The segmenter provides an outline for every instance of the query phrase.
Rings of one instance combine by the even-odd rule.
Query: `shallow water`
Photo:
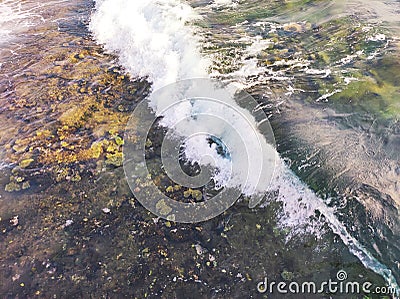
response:
[[[399,93],[397,75],[399,51],[398,40],[399,21],[396,17],[399,9],[397,2],[340,2],[324,2],[304,9],[297,7],[285,9],[266,3],[270,10],[264,10],[250,1],[243,4],[247,18],[235,12],[243,10],[240,3],[236,8],[214,7],[215,15],[204,9],[206,17],[210,23],[224,21],[225,29],[208,27],[206,52],[214,53],[216,76],[239,82],[250,88],[252,92],[270,112],[278,144],[278,149],[283,157],[288,159],[292,169],[322,197],[329,198],[329,204],[338,208],[337,215],[353,234],[370,246],[371,251],[393,262],[394,275],[398,275],[399,244],[395,238],[386,243],[378,235],[398,235],[399,231],[399,186],[398,123]],[[366,216],[360,216],[360,210],[365,210]],[[380,247],[388,249],[381,252]]]
[[[400,280],[399,163],[400,128],[399,25],[398,16],[400,8],[398,1],[289,1],[285,4],[269,1],[190,1],[184,4],[174,0],[138,4],[120,0],[116,5],[106,0],[96,3],[97,13],[92,13],[93,3],[83,1],[63,2],[3,1],[0,6],[0,145],[0,240],[0,295],[11,297],[87,296],[100,297],[119,296],[181,298],[262,298],[255,286],[266,276],[274,280],[318,281],[335,277],[342,268],[353,278],[382,285]],[[204,223],[185,225],[159,219],[145,210],[133,196],[125,181],[122,166],[121,138],[128,118],[138,102],[147,97],[152,87],[146,80],[154,82],[153,89],[189,76],[205,76],[210,73],[213,78],[234,83],[252,94],[269,117],[283,163],[281,176],[263,207],[249,209],[242,201],[217,218]],[[165,190],[171,182],[158,172],[157,185]],[[156,45],[150,44],[155,35],[172,38]],[[156,133],[149,150],[156,152],[160,137]],[[183,188],[173,192],[176,198],[186,197]],[[306,298],[322,298],[330,296],[313,294]],[[267,298],[282,298],[280,294],[271,294]],[[156,24],[168,20],[161,29]],[[334,298],[349,298],[336,293]]]

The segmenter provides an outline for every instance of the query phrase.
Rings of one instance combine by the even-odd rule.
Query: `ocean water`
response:
[[[395,1],[289,1],[284,3],[269,1],[189,1],[167,0],[154,1],[98,0],[93,3],[53,1],[41,3],[5,1],[0,4],[1,128],[1,215],[2,243],[1,272],[6,278],[0,287],[4,296],[65,296],[70,293],[85,298],[85,287],[98,296],[174,297],[181,298],[258,297],[257,282],[267,276],[286,280],[284,273],[289,273],[299,280],[318,279],[318,270],[328,279],[344,268],[354,279],[371,279],[376,284],[385,285],[399,292],[400,227],[399,216],[400,197],[399,128],[400,103],[399,84],[399,3]],[[249,91],[272,125],[276,145],[257,134],[246,134],[246,125],[257,128],[259,120],[250,118],[250,124],[231,119],[248,150],[253,177],[241,186],[243,172],[231,173],[230,161],[209,144],[205,137],[189,139],[183,151],[187,159],[201,164],[201,157],[208,154],[216,163],[218,171],[213,178],[216,185],[242,188],[244,199],[213,222],[189,226],[162,220],[144,210],[124,182],[121,159],[121,138],[128,117],[140,100],[147,101],[166,130],[192,112],[224,114],[204,101],[165,111],[166,103],[150,95],[175,81],[193,78],[211,78],[236,90]],[[205,132],[218,132],[225,138],[233,157],[240,152],[240,142],[232,139],[228,128],[194,117],[189,125]],[[276,159],[273,179],[257,180],[256,170],[265,153],[256,146],[259,140]],[[262,203],[250,210],[245,199],[258,193],[268,194]],[[157,160],[157,137],[148,144],[149,166]],[[174,185],[155,168],[161,190]],[[342,294],[312,294],[310,298],[348,297]],[[186,126],[174,129],[181,137],[191,131]],[[189,197],[177,187],[173,194],[177,199]],[[169,237],[178,231],[188,231],[179,237]],[[30,248],[25,234],[33,235]],[[55,281],[63,286],[58,291],[54,287]],[[232,108],[243,109],[232,100]],[[227,271],[227,264],[238,265]]]

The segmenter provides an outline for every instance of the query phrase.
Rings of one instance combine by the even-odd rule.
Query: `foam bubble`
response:
[[[132,76],[146,77],[153,82],[153,88],[157,89],[181,79],[196,77],[207,77],[208,60],[201,57],[198,48],[198,40],[194,35],[193,29],[185,24],[193,21],[199,17],[189,5],[176,0],[153,1],[149,0],[134,1],[126,0],[101,0],[96,2],[96,9],[91,18],[90,28],[98,42],[102,43],[108,51],[118,53],[120,62]]]
[[[210,6],[213,8],[234,8],[238,6],[239,2],[238,0],[214,0]]]

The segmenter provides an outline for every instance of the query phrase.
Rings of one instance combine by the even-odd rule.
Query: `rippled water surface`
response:
[[[180,2],[176,0],[132,2],[127,1],[19,1],[0,1],[0,295],[6,298],[90,297],[183,298],[265,298],[257,290],[257,283],[267,276],[274,281],[319,281],[334,278],[339,270],[345,270],[352,279],[396,288],[400,278],[400,164],[399,159],[400,137],[400,3],[396,1],[261,1],[249,0]],[[122,152],[124,128],[133,109],[156,88],[192,76],[209,76],[244,89],[253,95],[270,120],[283,166],[282,175],[261,206],[249,210],[245,200],[211,221],[195,224],[181,224],[159,219],[141,206],[126,184],[122,164]],[[154,181],[161,191],[173,190],[173,197],[196,200],[195,193],[172,183],[155,169]],[[156,165],[160,134],[153,134],[147,143],[150,165]],[[306,298],[361,298],[340,294],[308,294]],[[274,293],[267,298],[305,298],[300,295],[283,295]]]

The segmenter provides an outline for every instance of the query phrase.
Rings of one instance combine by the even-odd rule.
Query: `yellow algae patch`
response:
[[[65,151],[61,149],[54,151],[49,150],[45,150],[44,153],[39,156],[39,161],[46,164],[59,163],[73,163],[79,161],[86,161],[92,159],[96,159],[100,158],[100,157],[103,152],[103,141],[98,141],[93,143],[92,143],[91,147],[87,149],[83,149],[78,151]]]
[[[62,114],[59,118],[59,120],[62,124],[67,126],[78,127],[81,125],[82,119],[84,116],[87,109],[84,105],[82,106],[76,106],[69,109]]]
[[[13,111],[10,115],[22,123],[19,128],[20,134],[6,136],[9,140],[2,141],[5,145],[5,159],[10,163],[18,164],[17,169],[27,168],[32,164],[42,168],[55,177],[57,181],[65,180],[79,181],[85,167],[93,167],[92,163],[81,163],[78,172],[72,164],[94,160],[100,160],[98,165],[122,166],[122,147],[126,141],[135,141],[137,137],[133,134],[126,140],[122,136],[137,98],[136,89],[144,83],[130,81],[129,76],[125,75],[115,65],[108,55],[104,55],[101,47],[94,47],[89,49],[63,48],[51,53],[44,53],[42,59],[27,69],[27,73],[36,78],[16,85],[15,93],[10,96],[9,104],[6,108]],[[30,182],[23,183],[12,179],[6,189],[14,191],[28,188]]]
[[[29,158],[31,159],[26,159],[21,161],[19,164],[20,167],[23,168],[27,168],[33,161],[34,163],[34,159]]]
[[[303,26],[301,24],[295,23],[287,23],[289,24],[284,24],[283,29],[286,31],[299,32],[303,31]]]
[[[170,193],[174,192],[174,188],[172,186],[168,186],[166,189],[167,194],[168,193]]]
[[[102,136],[106,131],[113,130],[118,132],[123,130],[128,120],[129,115],[106,108],[105,108],[103,104],[96,101],[92,98],[86,98],[84,101],[71,108],[71,103],[65,104],[61,104],[58,106],[58,110],[66,111],[60,115],[59,120],[63,126],[66,126],[75,128],[79,128],[83,127],[95,130],[99,125],[106,124],[106,126],[102,126],[105,131],[98,132],[97,135]]]
[[[167,204],[163,198],[162,200],[158,201],[156,205],[156,208],[159,213],[164,216],[168,215],[172,210],[173,209],[169,206]]]
[[[119,167],[117,166],[121,166],[123,162],[123,156],[122,152],[118,152],[113,154],[108,153],[106,154],[106,158],[107,158],[105,162],[107,164],[113,165]]]
[[[189,188],[188,190],[184,191],[184,197],[186,198],[191,197],[196,200],[198,201],[202,199],[203,195],[201,191],[199,190],[194,190]]]

